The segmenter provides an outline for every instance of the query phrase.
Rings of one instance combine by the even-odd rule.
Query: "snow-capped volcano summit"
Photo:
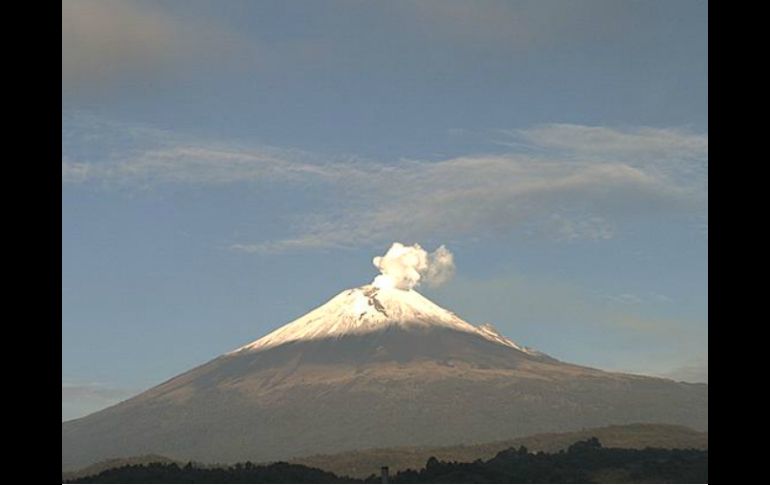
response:
[[[560,361],[511,341],[490,324],[474,325],[427,299],[415,289],[423,280],[427,285],[445,279],[452,269],[452,256],[443,246],[430,255],[417,246],[394,245],[386,255],[373,261],[381,272],[372,284],[343,291],[315,309],[259,339],[190,370],[121,403],[85,417],[62,423],[62,467],[79,467],[110,458],[157,454],[185,461],[219,462],[288,460],[313,454],[401,446],[440,446],[497,441],[540,432],[558,432],[598,426],[644,422],[678,424],[706,430],[708,419],[708,386],[682,383],[664,379],[607,372]]]
[[[263,337],[231,352],[260,351],[291,342],[326,339],[337,339],[347,336],[364,334],[383,331],[389,328],[398,328],[402,330],[426,329],[432,327],[468,333],[528,353],[537,354],[537,352],[522,346],[503,336],[489,324],[478,327],[463,320],[452,312],[441,307],[426,298],[414,289],[401,289],[390,286],[378,286],[372,284],[343,291],[324,304],[306,314]]]

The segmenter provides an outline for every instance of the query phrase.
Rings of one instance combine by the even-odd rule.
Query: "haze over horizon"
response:
[[[62,3],[62,421],[89,414],[260,337],[316,307],[343,290],[371,283],[378,271],[371,263],[396,241],[433,251],[443,245],[453,256],[453,277],[441,276],[441,285],[420,284],[419,292],[473,324],[493,323],[506,337],[565,361],[603,369],[668,377],[689,382],[708,382],[707,259],[708,231],[707,3],[697,1],[473,2],[448,1],[396,2],[162,2],[70,0]]]

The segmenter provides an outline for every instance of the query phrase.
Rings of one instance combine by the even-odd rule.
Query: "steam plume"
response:
[[[378,268],[381,274],[374,279],[373,284],[380,288],[397,288],[403,290],[409,290],[424,282],[431,286],[437,286],[447,281],[453,276],[455,267],[452,253],[443,245],[431,253],[427,253],[418,243],[408,247],[395,241],[384,256],[378,256],[373,259],[374,266]]]

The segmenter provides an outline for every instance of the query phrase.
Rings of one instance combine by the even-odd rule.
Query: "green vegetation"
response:
[[[281,462],[261,466],[247,462],[224,468],[200,467],[191,463],[181,466],[176,463],[153,463],[141,465],[128,465],[103,471],[99,474],[63,482],[67,483],[356,483],[351,479],[341,478],[329,472],[298,465]]]
[[[696,431],[683,426],[660,424],[631,424],[588,429],[572,432],[539,434],[498,442],[440,447],[405,447],[362,450],[343,453],[294,458],[291,462],[329,471],[341,476],[364,478],[383,464],[387,464],[392,472],[409,469],[420,469],[431,456],[444,461],[472,462],[478,459],[487,460],[497,455],[500,451],[523,446],[532,451],[556,452],[567,449],[572,443],[592,437],[596,437],[608,448],[642,449],[647,447],[671,449],[708,449],[708,433]]]
[[[490,460],[478,460],[468,463],[440,461],[434,457],[429,458],[422,469],[399,471],[390,477],[390,483],[600,483],[604,482],[627,483],[708,483],[708,450],[647,448],[641,449],[604,448],[596,437],[574,443],[558,453],[530,452],[525,446],[503,450]],[[380,476],[373,474],[363,480],[343,477],[314,468],[282,462],[259,466],[248,462],[224,468],[204,468],[189,463],[183,467],[173,463],[154,463],[146,465],[128,465],[103,471],[99,474],[77,479],[66,483],[380,483]]]
[[[182,462],[158,455],[150,454],[126,458],[118,458],[101,461],[77,471],[66,471],[62,472],[62,481],[73,480],[80,477],[84,477],[98,474],[103,471],[115,468],[118,468],[129,465],[143,465],[152,463],[171,464],[169,463],[185,464]]]

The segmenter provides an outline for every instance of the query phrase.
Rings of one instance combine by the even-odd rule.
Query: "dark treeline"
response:
[[[248,462],[223,468],[198,466],[191,463],[181,466],[175,463],[154,463],[139,465],[128,465],[103,471],[99,474],[62,482],[66,483],[362,483],[351,479],[341,478],[332,473],[309,467],[279,462],[268,465],[257,465]]]
[[[556,453],[531,453],[523,447],[504,450],[488,461],[477,460],[471,463],[443,462],[431,457],[422,470],[404,470],[389,476],[389,483],[656,483],[708,483],[708,451],[646,448],[641,450],[612,448],[603,448],[596,438],[574,443],[567,450]],[[381,483],[380,476],[374,474],[364,480],[356,480],[313,468],[281,462],[268,465],[256,465],[249,462],[224,468],[201,467],[193,464],[185,465],[157,463],[145,465],[130,465],[104,471],[96,475],[77,479],[67,483]]]
[[[506,449],[487,461],[478,460],[471,463],[442,462],[432,458],[428,460],[426,467],[419,471],[407,470],[395,474],[390,480],[394,483],[639,483],[708,483],[708,450],[635,449],[603,448],[596,438],[574,443],[565,451],[554,453],[529,453],[525,447]],[[372,476],[367,479],[368,484],[378,482],[377,477]]]

